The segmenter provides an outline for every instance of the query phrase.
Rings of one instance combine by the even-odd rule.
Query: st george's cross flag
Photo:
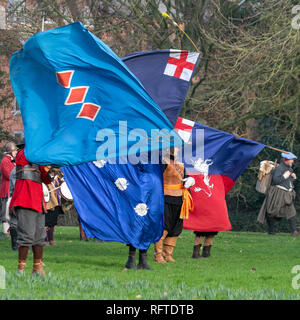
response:
[[[159,164],[142,164],[134,165],[130,163],[112,165],[101,160],[76,166],[64,167],[63,172],[74,199],[74,205],[79,215],[82,226],[87,236],[109,241],[117,241],[132,245],[140,249],[147,249],[151,243],[155,243],[160,239],[163,232],[164,198],[162,172]],[[147,91],[163,110],[170,121],[174,121],[174,115],[179,113],[191,80],[192,74],[190,69],[185,70],[185,66],[190,68],[193,62],[197,62],[199,54],[178,50],[157,50],[159,51],[144,52],[131,54],[122,59],[127,66],[139,79]],[[180,65],[179,69],[171,71],[171,64]],[[187,66],[185,59],[189,61]]]
[[[10,62],[10,77],[14,93],[19,104],[24,126],[25,142],[25,155],[30,162],[40,164],[54,164],[58,166],[74,165],[96,160],[121,157],[136,153],[136,145],[139,141],[139,152],[147,152],[164,148],[170,144],[169,136],[174,136],[171,144],[181,145],[182,141],[174,131],[171,123],[147,92],[139,80],[113,51],[99,39],[85,28],[79,21],[72,24],[38,33],[33,36],[26,41],[23,48],[12,55]],[[155,139],[159,134],[162,143],[149,143],[149,139]]]
[[[132,53],[122,58],[122,60],[136,77],[140,80],[146,90],[153,99],[159,106],[171,123],[175,125],[191,82],[195,70],[199,61],[201,54],[197,52],[190,52],[185,50],[165,49],[164,50],[160,50]]]
[[[221,231],[226,231],[231,229],[231,224],[229,219],[225,196],[234,185],[236,180],[244,171],[256,155],[266,147],[264,144],[242,138],[238,138],[234,135],[179,117],[175,126],[175,128],[184,141],[191,144],[191,149],[186,149],[183,155],[183,160],[188,174],[195,178],[196,184],[189,189],[194,201],[194,210],[190,212],[189,219],[183,221],[183,225],[184,229],[206,232]],[[198,149],[196,154],[194,148]]]

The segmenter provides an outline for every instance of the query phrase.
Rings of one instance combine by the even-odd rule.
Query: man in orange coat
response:
[[[15,166],[15,159],[17,152],[17,147],[15,143],[13,142],[8,142],[5,146],[5,155],[2,160],[0,165],[1,175],[0,197],[1,199],[1,210],[0,221],[3,225],[3,231],[5,236],[8,237],[9,235],[8,231],[9,225],[7,221],[6,210],[7,203],[9,195],[9,177],[12,170]]]
[[[29,163],[24,154],[24,149],[21,149],[16,156],[16,182],[10,205],[10,210],[16,215],[18,220],[17,227],[19,249],[18,250],[18,257],[19,261],[18,268],[19,272],[24,273],[29,247],[32,246],[33,256],[34,261],[33,268],[33,274],[38,274],[45,275],[42,265],[43,253],[43,248],[46,234],[45,229],[45,221],[46,205],[43,192],[42,183],[48,184],[52,182],[49,173],[44,166]]]

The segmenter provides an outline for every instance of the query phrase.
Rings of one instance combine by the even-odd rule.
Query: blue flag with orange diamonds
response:
[[[29,161],[38,164],[54,164],[58,166],[75,165],[91,161],[121,157],[136,153],[138,148],[140,153],[166,148],[170,143],[169,136],[171,131],[175,139],[170,144],[181,145],[182,141],[173,129],[172,125],[158,106],[146,91],[141,83],[116,54],[99,39],[85,28],[79,21],[69,25],[38,33],[27,40],[23,49],[12,55],[10,63],[10,75],[12,86],[20,108],[23,120],[25,137],[25,154]],[[153,138],[153,134],[161,136],[162,143],[148,143]]]

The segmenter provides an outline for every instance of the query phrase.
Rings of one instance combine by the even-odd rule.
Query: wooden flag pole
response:
[[[290,152],[286,151],[276,148],[269,146],[267,146],[267,148],[273,150],[284,153],[288,153]]]

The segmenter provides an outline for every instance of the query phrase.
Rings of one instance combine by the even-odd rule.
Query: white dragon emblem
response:
[[[204,176],[203,181],[206,186],[207,186],[207,190],[204,189],[200,187],[196,187],[195,186],[194,191],[197,192],[203,191],[209,197],[211,197],[212,193],[212,190],[214,186],[214,184],[210,184],[209,168],[213,163],[214,162],[210,159],[205,160],[205,161],[201,158],[200,157],[197,161],[193,161],[193,165],[195,169],[196,170],[200,172]]]

